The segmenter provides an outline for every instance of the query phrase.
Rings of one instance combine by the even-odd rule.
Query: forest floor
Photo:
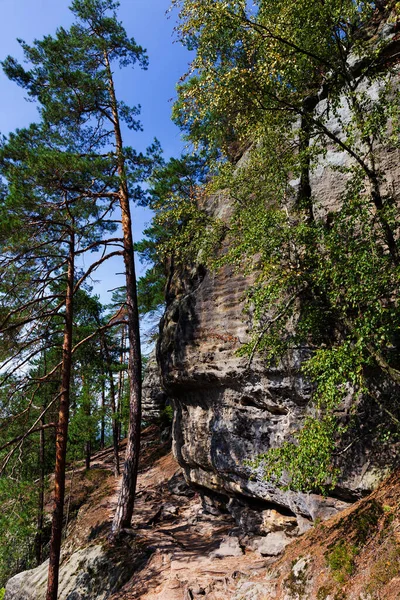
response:
[[[213,516],[204,512],[199,494],[186,485],[180,468],[166,444],[159,444],[159,429],[151,427],[144,432],[138,489],[132,530],[125,534],[129,544],[136,547],[141,557],[133,576],[111,600],[193,600],[197,599],[218,600],[400,600],[400,473],[393,475],[371,495],[327,521],[318,524],[311,530],[291,543],[280,558],[264,557],[240,543],[241,535],[230,515]],[[93,457],[91,471],[77,468],[73,475],[70,508],[71,519],[63,549],[64,558],[91,542],[107,539],[117,498],[119,481],[112,474],[113,458],[112,449],[107,449]],[[121,444],[121,457],[125,450]]]

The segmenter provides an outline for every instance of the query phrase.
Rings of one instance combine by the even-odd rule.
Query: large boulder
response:
[[[80,550],[74,553],[62,563],[60,570],[58,600],[105,600],[122,587],[130,579],[137,565],[131,552],[124,548],[119,551],[115,548],[109,549],[102,545],[93,545]],[[48,560],[34,570],[19,573],[8,581],[4,600],[45,600],[46,594],[48,570]]]

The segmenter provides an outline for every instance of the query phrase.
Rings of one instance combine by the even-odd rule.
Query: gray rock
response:
[[[243,297],[253,278],[236,272],[227,265],[217,273],[209,273],[200,264],[183,272],[171,273],[166,312],[161,323],[157,355],[164,387],[174,405],[173,450],[188,482],[228,498],[257,499],[292,512],[309,520],[324,519],[347,507],[349,503],[370,492],[385,475],[385,467],[372,437],[360,440],[341,458],[343,475],[333,495],[327,498],[314,494],[286,491],[264,480],[262,470],[254,474],[246,464],[270,448],[278,446],[299,428],[306,415],[310,413],[309,401],[312,389],[300,370],[301,362],[310,355],[308,348],[300,348],[279,365],[267,368],[256,356],[250,368],[246,358],[238,356],[237,351],[249,338],[250,316],[243,313]],[[329,145],[327,154],[314,169],[311,178],[316,218],[323,219],[340,206],[340,195],[344,189],[348,175],[337,171],[337,166],[351,166],[351,159],[342,151]],[[400,150],[389,146],[380,154],[380,165],[387,178],[387,191],[400,189]],[[230,210],[229,199],[220,194],[208,199],[207,210],[218,217],[228,218]],[[328,123],[330,129],[340,134],[341,123],[349,120],[349,107],[344,103]],[[374,84],[367,90],[373,98],[379,93],[379,84]],[[249,519],[245,527],[255,531],[254,519]],[[394,458],[387,455],[388,464]],[[322,101],[320,110],[327,108]],[[210,513],[216,506],[208,506]]]
[[[162,506],[162,517],[163,519],[167,519],[172,517],[176,517],[179,513],[179,507],[175,505],[170,503],[167,503]]]
[[[298,514],[297,518],[298,530],[298,534],[301,535],[311,529],[313,525],[311,521],[310,520],[305,518]]]
[[[210,553],[210,558],[240,557],[244,554],[243,550],[237,537],[227,536],[229,537],[224,538],[220,545],[218,549]]]
[[[310,570],[312,560],[310,556],[308,556],[299,558],[293,565],[289,574],[286,578],[283,585],[286,592],[282,600],[300,600],[312,597],[313,583],[313,577],[314,573]]]
[[[296,429],[306,413],[311,388],[298,369],[304,351],[297,352],[292,358],[292,371],[283,365],[267,370],[260,361],[255,361],[250,371],[247,367],[247,360],[237,356],[235,352],[246,339],[248,324],[244,322],[242,296],[250,281],[234,273],[226,267],[218,276],[206,273],[199,268],[190,274],[190,282],[181,279],[181,275],[174,280],[170,293],[170,302],[161,326],[161,333],[158,349],[158,358],[162,372],[164,385],[174,404],[173,450],[188,482],[229,499],[240,494],[242,501],[247,497],[287,508],[296,515],[300,514],[310,518],[324,518],[347,506],[346,502],[305,494],[284,491],[264,480],[261,473],[255,478],[246,463],[271,446],[277,445]],[[207,511],[214,512],[220,508],[207,501]]]
[[[250,582],[244,582],[238,586],[238,588],[232,600],[263,600],[267,598],[271,599],[276,597],[275,592],[275,586],[269,584],[265,584]]]
[[[277,556],[281,554],[284,550],[287,545],[293,541],[292,539],[285,535],[285,533],[281,531],[271,533],[264,537],[257,537],[250,539],[248,543],[248,547],[262,556]]]
[[[134,570],[135,564],[128,552],[107,552],[101,545],[95,545],[76,552],[61,565],[60,571],[58,600],[105,600],[121,588],[124,583],[129,580]],[[46,594],[48,570],[48,560],[36,569],[20,573],[9,580],[6,586],[5,600],[45,600]]]
[[[142,408],[143,420],[147,423],[152,423],[159,422],[163,409],[165,408],[168,402],[168,397],[161,385],[159,368],[157,363],[155,349],[150,355],[145,371],[142,392]]]
[[[249,367],[247,358],[238,356],[237,350],[250,339],[251,315],[243,313],[245,292],[254,281],[255,275],[245,275],[226,265],[217,272],[208,272],[201,262],[201,255],[197,264],[171,271],[168,285],[166,312],[161,322],[157,354],[163,385],[174,406],[173,450],[188,482],[228,498],[255,499],[268,503],[307,520],[324,519],[345,508],[351,502],[370,492],[385,475],[387,463],[393,464],[395,451],[383,459],[372,433],[363,432],[352,437],[348,452],[340,456],[342,476],[331,497],[287,491],[264,480],[262,471],[253,474],[246,462],[289,439],[313,409],[309,406],[312,388],[301,372],[301,364],[310,355],[308,347],[299,348],[278,365],[268,368],[256,356]],[[313,168],[310,178],[314,217],[323,222],[340,208],[353,159],[341,148],[327,138],[326,153]],[[400,181],[400,149],[387,141],[383,147],[376,147],[377,166],[382,174],[382,194],[399,199]],[[330,115],[325,127],[339,139],[344,139],[343,125],[349,124],[352,115],[345,98],[333,111],[326,100],[321,100],[315,114]],[[226,221],[232,213],[232,205],[225,193],[221,192],[205,200],[204,207],[209,214]],[[376,101],[382,89],[382,81],[360,83],[359,89]],[[240,517],[244,528],[255,533],[260,523],[249,513]],[[391,39],[395,25],[381,23],[377,39]],[[364,58],[353,55],[349,59],[349,66],[356,77]],[[292,197],[296,195],[299,181],[291,181]],[[368,417],[369,431],[373,432],[375,423]],[[219,508],[210,504],[206,508],[211,512]],[[309,525],[303,520],[298,531]],[[246,164],[246,153],[240,164]]]

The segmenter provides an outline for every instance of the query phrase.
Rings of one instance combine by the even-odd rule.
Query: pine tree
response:
[[[26,435],[39,430],[37,425],[50,407],[59,399],[59,413],[57,423],[42,425],[41,429],[56,425],[56,455],[54,505],[49,572],[49,597],[56,597],[64,504],[66,455],[68,432],[73,344],[74,303],[76,294],[97,266],[111,256],[123,254],[122,248],[108,252],[82,272],[78,268],[77,262],[79,258],[109,243],[122,246],[122,239],[103,240],[103,233],[115,231],[115,223],[103,217],[110,211],[110,199],[107,193],[98,196],[110,179],[110,164],[104,159],[99,163],[90,155],[77,155],[75,143],[81,152],[86,148],[82,138],[62,136],[46,124],[36,125],[11,135],[1,152],[1,171],[8,185],[0,208],[7,217],[2,223],[7,237],[0,249],[5,276],[1,284],[6,294],[2,297],[4,314],[0,328],[3,334],[11,335],[15,351],[3,364],[3,384],[18,368],[31,362],[35,357],[63,341],[59,364],[39,378],[38,383],[28,377],[26,388],[33,387],[31,405],[39,387],[58,369],[60,374],[60,391],[51,401]],[[22,435],[4,460],[3,470],[26,436]]]
[[[137,118],[139,108],[130,108],[116,97],[112,66],[116,60],[122,67],[137,63],[144,68],[148,67],[145,51],[129,37],[115,15],[118,3],[111,0],[75,0],[70,7],[77,20],[68,31],[60,27],[54,37],[48,36],[30,46],[22,41],[25,57],[31,68],[26,70],[15,59],[8,57],[3,64],[6,74],[28,90],[28,94],[39,102],[43,122],[60,132],[67,132],[74,140],[87,141],[85,154],[81,151],[80,160],[88,157],[113,166],[115,177],[101,189],[86,190],[86,198],[99,199],[110,198],[110,210],[116,200],[120,204],[123,238],[123,254],[126,276],[126,298],[129,346],[130,402],[130,424],[121,490],[112,530],[117,536],[123,527],[129,527],[132,515],[136,485],[140,439],[141,403],[141,364],[140,339],[130,201],[140,200],[143,194],[137,183],[149,176],[154,158],[159,154],[158,143],[153,144],[146,157],[123,145],[121,129],[122,120],[132,131],[141,128]],[[56,598],[57,582],[55,570],[49,585],[48,600]],[[66,347],[65,352],[69,354],[72,348]]]

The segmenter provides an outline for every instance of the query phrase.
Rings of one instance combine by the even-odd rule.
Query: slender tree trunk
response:
[[[123,366],[125,358],[125,327],[126,326],[122,325],[121,341],[120,364],[120,368],[118,386],[118,400],[117,404],[118,424],[118,439],[121,440],[122,420],[122,407],[123,401],[124,379],[124,375]]]
[[[112,364],[109,349],[105,335],[101,332],[101,343],[107,368],[110,390],[110,400],[112,415],[113,449],[114,447],[114,472],[116,477],[120,475],[119,452],[119,439],[116,409],[116,400],[115,402],[116,395],[114,377],[112,371]]]
[[[134,249],[128,187],[126,178],[125,163],[119,117],[118,108],[111,69],[107,52],[105,52],[104,57],[109,80],[109,87],[110,101],[114,125],[115,140],[118,165],[118,174],[120,179],[119,196],[123,234],[124,258],[126,277],[126,294],[129,346],[129,428],[123,475],[117,506],[112,526],[113,535],[118,535],[121,529],[130,527],[133,512],[137,480],[140,444],[141,414],[141,356],[139,318],[134,257]]]
[[[82,373],[81,377],[82,381],[82,394],[84,401],[84,413],[87,418],[88,416],[88,423],[89,425],[89,420],[91,413],[90,401],[88,391],[86,388],[85,376]],[[85,462],[85,466],[86,470],[90,470],[91,454],[91,439],[90,441],[91,433],[91,429],[89,426],[88,431],[88,437],[85,442],[84,446]]]
[[[397,266],[399,263],[399,255],[396,238],[394,232],[391,227],[384,214],[385,203],[381,191],[381,184],[379,172],[376,162],[374,147],[374,141],[373,136],[367,135],[363,141],[367,148],[367,153],[363,160],[368,164],[367,176],[369,180],[371,188],[371,198],[377,210],[377,215],[383,231],[384,238],[393,261]],[[355,97],[352,100],[352,107],[358,119],[360,131],[365,131],[366,126],[365,119],[365,114],[362,108],[359,104]]]
[[[309,155],[309,151],[312,127],[308,114],[305,112],[301,119],[301,124],[299,132],[299,152],[301,155],[301,170],[300,181],[297,200],[297,204],[300,209],[305,211],[307,216],[307,220],[309,224],[313,223],[314,219],[313,211],[312,194],[310,179],[311,160]]]
[[[100,450],[104,449],[105,445],[105,382],[104,380],[105,374],[103,370],[102,377],[102,391],[101,412],[101,421],[100,442]]]
[[[91,460],[91,443],[90,441],[86,441],[85,444],[85,468],[86,470],[90,470]]]
[[[39,462],[39,482],[38,503],[37,526],[37,532],[35,538],[35,554],[37,567],[42,563],[43,535],[44,509],[44,492],[45,470],[45,436],[44,429],[40,430],[39,450],[39,454],[38,458]],[[40,422],[42,428],[45,424],[44,415]]]
[[[46,600],[57,600],[58,588],[60,554],[61,548],[65,490],[65,475],[70,396],[70,389],[72,354],[73,310],[74,275],[74,248],[75,242],[73,233],[71,233],[67,278],[67,288],[65,308],[65,323],[62,364],[62,382],[58,424],[56,438],[56,452],[54,502],[50,548],[50,553],[48,577],[48,584]]]

